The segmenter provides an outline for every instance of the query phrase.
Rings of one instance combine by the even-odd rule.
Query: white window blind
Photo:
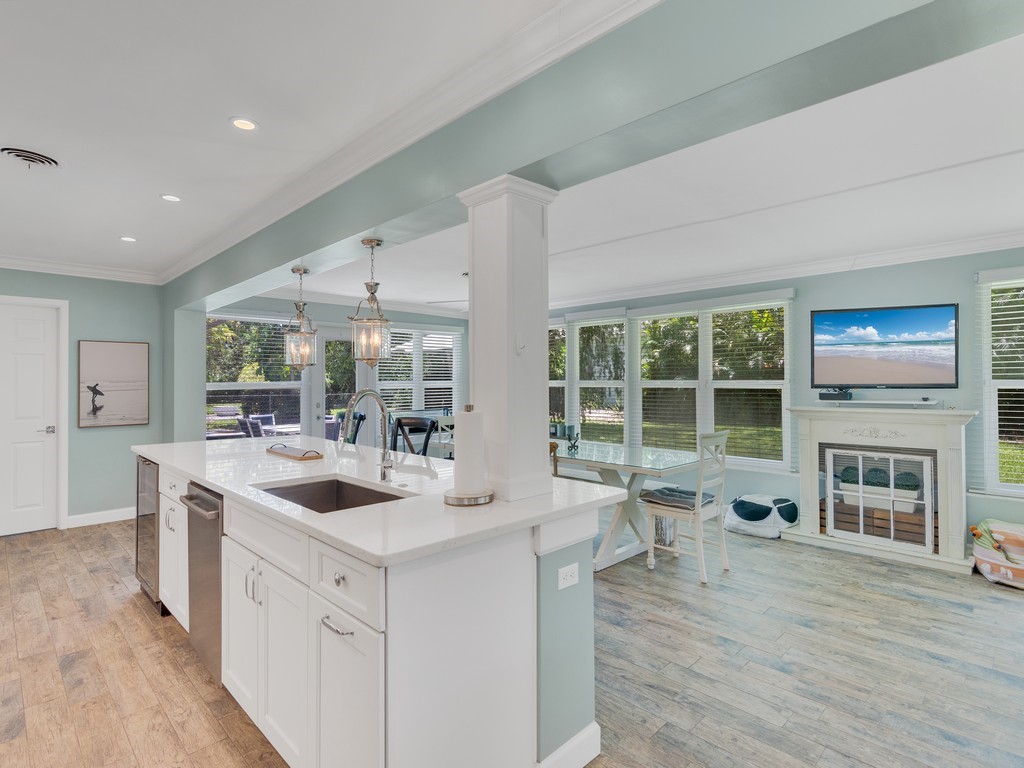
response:
[[[577,328],[578,347],[578,393],[580,434],[582,439],[602,442],[623,443],[625,439],[624,428],[625,353],[626,339],[624,319],[620,321],[582,325]]]
[[[549,418],[553,421],[565,419],[566,409],[566,329],[563,325],[548,330],[549,384]]]
[[[729,429],[728,453],[733,456],[780,461],[784,458],[785,437],[784,433],[786,397],[785,350],[785,308],[777,306],[712,312],[712,386],[714,393],[713,413],[715,430]]]
[[[696,417],[699,368],[699,351],[698,316],[693,315],[647,319],[640,322],[640,383],[641,389],[640,418],[631,421],[632,442],[646,446],[684,450],[696,450]]]
[[[1014,281],[982,283],[979,287],[980,323],[984,360],[982,368],[982,387],[984,394],[984,421],[982,425],[982,446],[983,466],[972,463],[968,468],[973,486],[992,491],[1024,492],[1024,277]]]

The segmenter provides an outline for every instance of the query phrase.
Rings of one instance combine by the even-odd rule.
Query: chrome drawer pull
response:
[[[350,636],[354,635],[354,631],[344,631],[331,622],[329,614],[321,618],[321,624],[335,634],[341,636]]]
[[[334,582],[336,586],[340,587],[342,582],[346,581],[346,576],[338,572],[334,572]]]

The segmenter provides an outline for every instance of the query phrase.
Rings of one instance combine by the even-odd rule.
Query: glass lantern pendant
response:
[[[370,249],[371,268],[370,281],[364,283],[368,295],[365,301],[367,305],[367,317],[359,315],[364,303],[361,299],[354,316],[349,316],[352,326],[353,357],[371,367],[375,366],[378,361],[390,357],[390,321],[383,316],[382,309],[376,295],[379,285],[374,279],[374,249],[382,244],[379,239],[363,239],[362,244]]]
[[[299,276],[299,301],[295,302],[296,315],[292,317],[284,332],[285,358],[285,363],[301,372],[306,367],[315,365],[317,361],[317,329],[312,325],[312,320],[305,312],[302,281],[304,275],[309,273],[308,269],[301,267],[293,267],[291,271]]]

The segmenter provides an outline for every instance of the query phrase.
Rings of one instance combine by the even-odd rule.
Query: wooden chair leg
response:
[[[653,512],[648,509],[647,518],[647,532],[648,542],[647,565],[648,569],[653,570],[655,566],[654,548],[655,544],[655,516]]]
[[[695,511],[694,519],[696,552],[700,582],[707,584],[707,579],[706,568],[703,545],[703,528],[700,510]]]

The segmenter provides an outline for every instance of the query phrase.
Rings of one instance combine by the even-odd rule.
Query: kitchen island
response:
[[[319,461],[292,461],[265,452],[278,438],[136,446],[133,450],[171,473],[223,495],[222,584],[222,681],[291,766],[344,765],[406,767],[581,768],[599,752],[600,732],[594,719],[592,541],[597,532],[597,508],[623,500],[622,490],[556,478],[551,493],[523,500],[462,508],[445,506],[442,494],[453,486],[453,462],[398,453],[390,482],[381,483],[378,450],[303,436],[286,440],[288,445],[325,454]],[[265,490],[335,479],[400,498],[321,514]]]

